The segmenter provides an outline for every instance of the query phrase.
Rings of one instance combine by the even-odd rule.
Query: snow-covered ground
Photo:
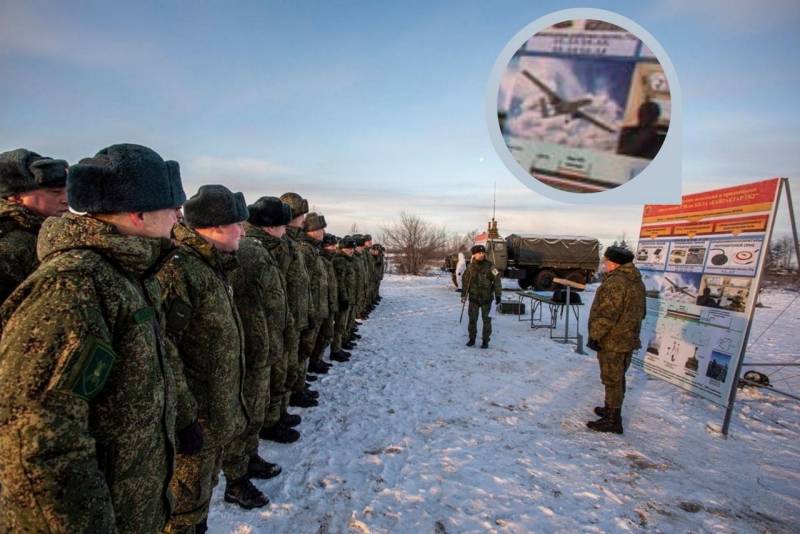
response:
[[[515,316],[496,315],[490,349],[466,348],[466,319],[459,325],[460,302],[447,277],[388,277],[382,286],[383,302],[359,330],[363,337],[349,363],[339,364],[313,384],[321,393],[320,407],[302,411],[301,440],[288,446],[261,441],[261,455],[284,466],[282,475],[269,481],[254,481],[273,501],[267,509],[246,511],[223,501],[224,476],[215,491],[209,521],[210,532],[393,532],[608,532],[631,531],[680,532],[797,532],[800,524],[800,403],[752,389],[741,392],[728,439],[706,428],[721,423],[724,410],[633,369],[629,370],[623,436],[593,433],[585,427],[595,405],[603,403],[595,356],[577,354],[572,346],[551,341],[546,329],[532,330]],[[795,333],[800,331],[800,299],[761,335],[796,294],[773,292],[764,294],[753,331],[750,361],[797,361]],[[797,388],[797,373],[774,374],[784,389]],[[594,293],[583,294],[588,305]]]

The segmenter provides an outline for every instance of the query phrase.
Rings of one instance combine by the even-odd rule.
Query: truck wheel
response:
[[[535,286],[537,290],[548,291],[553,289],[553,280],[556,276],[554,272],[549,270],[543,270],[536,274],[535,282]]]
[[[582,284],[586,284],[586,279],[584,274],[580,271],[575,270],[567,273],[564,278],[572,282]]]

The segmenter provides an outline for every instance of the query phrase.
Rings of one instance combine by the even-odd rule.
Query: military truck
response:
[[[488,232],[476,236],[474,243],[485,245],[488,257],[502,273],[503,278],[517,279],[520,287],[524,289],[532,288],[545,291],[553,289],[553,279],[559,277],[583,284],[590,282],[599,264],[600,245],[598,239],[587,237],[549,236],[512,234],[504,238],[499,235],[496,222],[493,218],[489,224]]]

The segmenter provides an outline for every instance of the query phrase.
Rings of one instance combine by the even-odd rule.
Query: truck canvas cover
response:
[[[543,263],[551,265],[563,265],[564,267],[579,266],[586,268],[595,268],[599,260],[599,243],[597,239],[585,237],[558,237],[536,236],[523,236],[512,234],[505,239],[509,252],[509,256],[516,260],[517,265],[537,265]]]

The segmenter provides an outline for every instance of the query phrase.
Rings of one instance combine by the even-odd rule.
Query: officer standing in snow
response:
[[[502,288],[500,274],[491,261],[486,259],[486,248],[482,245],[476,245],[471,248],[472,258],[468,268],[463,276],[464,291],[462,297],[462,304],[469,298],[469,307],[468,311],[469,321],[468,329],[469,339],[467,346],[474,346],[477,332],[477,320],[480,311],[483,325],[481,348],[487,348],[492,331],[490,313],[493,295],[496,306],[500,304]]]
[[[631,362],[632,352],[640,347],[640,333],[641,323],[646,313],[646,295],[640,272],[632,263],[634,256],[629,249],[611,245],[605,251],[600,271],[607,273],[595,296],[589,316],[589,339],[587,346],[597,352],[602,383],[605,387],[605,405],[594,410],[601,418],[586,424],[592,431],[622,433],[621,410],[625,392],[625,374]]]

